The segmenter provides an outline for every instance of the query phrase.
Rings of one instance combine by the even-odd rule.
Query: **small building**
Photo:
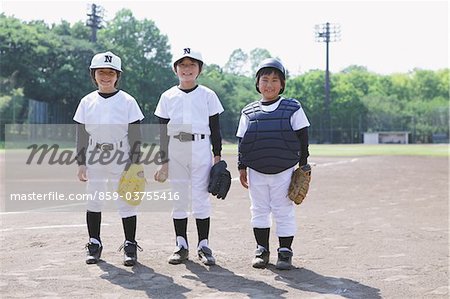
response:
[[[364,144],[408,144],[409,142],[409,132],[405,131],[388,131],[384,132],[365,132],[364,135]]]

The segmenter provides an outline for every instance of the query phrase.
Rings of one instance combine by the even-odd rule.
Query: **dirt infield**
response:
[[[143,212],[139,215],[137,239],[144,251],[139,253],[139,264],[131,268],[121,265],[122,253],[116,252],[123,239],[121,222],[116,211],[103,214],[102,238],[104,245],[102,260],[98,265],[85,265],[84,260],[84,245],[87,240],[84,212],[4,212],[0,214],[2,248],[1,253],[0,293],[2,298],[327,298],[449,298],[449,187],[448,158],[373,156],[369,157],[311,158],[310,162],[314,164],[312,185],[307,200],[296,209],[299,229],[293,245],[295,270],[287,271],[275,270],[277,239],[272,229],[271,236],[271,265],[265,270],[252,269],[251,262],[255,245],[249,221],[250,216],[248,194],[235,179],[227,199],[223,201],[214,199],[210,241],[217,260],[217,266],[204,267],[191,250],[190,261],[182,265],[168,265],[167,259],[174,247],[173,231],[169,211]],[[197,239],[194,222],[190,217],[188,228],[188,237],[191,244],[195,244]],[[224,157],[231,167],[233,178],[237,177],[234,157]],[[67,178],[75,178],[74,173],[69,173]]]

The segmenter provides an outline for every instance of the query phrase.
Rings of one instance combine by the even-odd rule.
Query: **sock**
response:
[[[101,243],[100,237],[101,217],[101,212],[95,212],[87,211],[86,215],[86,219],[89,237],[97,240]]]
[[[270,228],[253,228],[255,238],[258,245],[263,246],[268,252],[269,250],[269,242]]]
[[[291,246],[292,246],[293,238],[295,237],[291,236],[288,236],[290,237],[279,237],[279,247],[282,248],[286,248],[292,251]]]
[[[200,241],[197,248],[200,249],[203,247],[208,247],[208,239],[204,239]]]
[[[187,237],[187,225],[188,219],[186,218],[182,219],[173,219],[176,237],[177,239],[177,246],[180,245],[181,245],[187,249],[188,248]],[[183,239],[183,240],[179,238],[180,237],[184,238]]]
[[[203,219],[196,219],[196,223],[198,236],[199,245],[202,240],[208,239],[210,227],[210,217]]]
[[[186,249],[190,249],[188,247],[187,241],[184,237],[180,236],[177,236],[176,238],[176,242],[177,246],[181,248],[182,247]]]
[[[132,217],[122,218],[122,222],[125,236],[126,241],[135,242],[135,238],[137,222],[137,216],[130,216]]]

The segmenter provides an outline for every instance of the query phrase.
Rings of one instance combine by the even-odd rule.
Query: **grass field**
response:
[[[326,145],[322,144],[310,144],[310,156],[377,156],[384,155],[393,156],[397,155],[408,156],[437,156],[446,157],[450,156],[449,148],[449,144],[406,144],[408,145],[392,144],[369,145],[361,144],[330,144]],[[232,155],[237,153],[237,144],[224,144],[222,153]],[[0,143],[0,151],[4,151],[4,143]]]
[[[311,156],[371,156],[388,155],[393,156],[397,155],[408,156],[449,156],[449,144],[410,144],[406,145],[394,144],[367,145],[363,144],[337,144],[329,145],[319,144],[311,144],[309,150]],[[235,154],[237,151],[237,145],[233,144],[228,144],[223,146],[224,153],[229,154]]]

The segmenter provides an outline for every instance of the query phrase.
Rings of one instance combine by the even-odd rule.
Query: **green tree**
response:
[[[142,20],[137,20],[129,9],[123,9],[116,14],[113,20],[106,25],[105,29],[99,31],[98,36],[99,44],[102,50],[110,50],[114,52],[122,58],[123,68],[123,76],[121,85],[124,89],[135,97],[140,105],[146,117],[146,122],[151,122],[153,118],[153,113],[160,95],[165,90],[176,83],[176,78],[173,73],[171,67],[171,58],[170,49],[167,36],[161,34],[154,22],[146,19]]]
[[[235,49],[230,56],[227,62],[224,67],[224,71],[231,74],[238,75],[246,75],[245,66],[246,65],[248,60],[248,56],[243,50],[239,48],[240,49]]]
[[[319,143],[323,142],[323,135],[322,133],[324,129],[323,125],[324,105],[324,72],[319,70],[312,70],[300,76],[288,79],[286,83],[286,89],[283,96],[298,99],[301,103],[304,110],[311,124],[310,130],[310,138],[312,143]]]
[[[264,59],[272,57],[270,53],[267,49],[260,48],[256,48],[250,51],[250,59],[252,75],[254,75],[256,72],[257,68],[259,65]]]

